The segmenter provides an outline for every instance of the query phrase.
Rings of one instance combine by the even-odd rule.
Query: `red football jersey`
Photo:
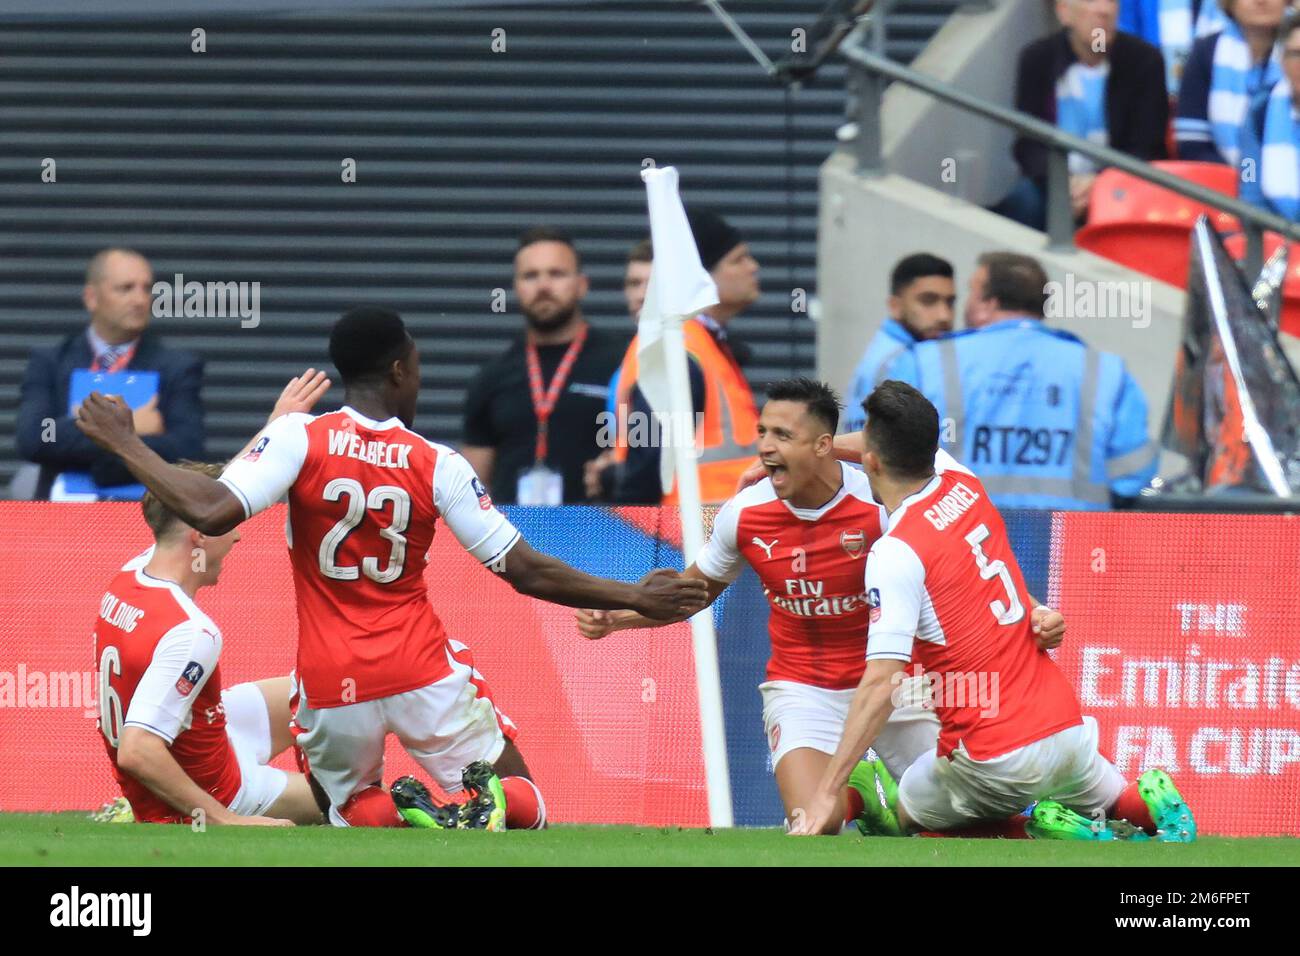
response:
[[[866,658],[917,659],[929,675],[941,724],[938,754],[945,757],[961,744],[973,759],[988,760],[1082,722],[1080,706],[1072,686],[1047,653],[1038,647],[1031,630],[1032,605],[1001,516],[978,479],[966,472],[945,470],[902,503],[867,559],[866,576],[871,623]]]
[[[451,448],[430,442],[392,418],[378,423],[347,408],[317,417],[300,414],[283,416],[270,424],[250,453],[228,467],[221,479],[240,499],[250,517],[287,494],[289,507],[287,532],[296,591],[299,628],[297,675],[310,707],[321,708],[381,698],[420,688],[443,678],[451,671],[444,627],[428,601],[424,572],[437,521],[441,516],[464,547],[485,563],[497,562],[519,539],[518,533],[496,509],[467,462]]]
[[[746,560],[758,574],[771,609],[768,625],[771,647],[766,679],[791,681],[831,689],[845,689],[857,686],[865,666],[867,618],[863,571],[866,554],[882,532],[883,510],[873,499],[868,479],[862,472],[842,464],[842,485],[838,493],[818,510],[798,509],[776,496],[770,479],[764,479],[736,495],[718,511],[711,536],[695,562],[698,569],[714,581],[734,581]]]
[[[94,634],[100,714],[99,726],[115,776],[139,821],[160,823],[177,822],[189,819],[155,796],[147,787],[117,767],[118,746],[123,726],[138,726],[168,741],[172,757],[197,785],[227,807],[235,800],[242,782],[237,760],[227,735],[218,662],[221,648],[221,632],[176,584],[151,577],[138,567],[118,573],[103,596]]]

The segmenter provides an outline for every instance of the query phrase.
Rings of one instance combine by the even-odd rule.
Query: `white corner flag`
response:
[[[702,264],[678,191],[678,173],[674,167],[644,169],[640,175],[646,184],[654,261],[638,325],[638,385],[660,424],[661,480],[666,491],[676,478],[680,508],[685,562],[689,566],[703,547],[704,539],[694,427],[694,408],[681,323],[718,302],[717,288]],[[731,827],[733,820],[716,638],[711,609],[705,609],[691,619],[707,787],[710,826]]]

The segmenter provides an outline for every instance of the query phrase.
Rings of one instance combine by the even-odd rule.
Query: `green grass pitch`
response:
[[[1235,839],[1207,837],[1192,845],[1128,845],[992,840],[862,838],[856,834],[830,838],[792,838],[775,829],[741,829],[711,833],[700,829],[560,825],[543,832],[488,833],[381,830],[219,828],[196,834],[189,827],[91,823],[80,813],[40,814],[0,814],[0,866],[414,866],[501,865],[505,866],[626,865],[685,866],[1036,866],[1300,866],[1300,838]]]

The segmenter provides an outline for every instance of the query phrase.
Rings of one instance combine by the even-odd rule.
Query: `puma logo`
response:
[[[764,550],[769,560],[772,559],[772,549],[779,541],[779,539],[775,539],[769,544],[762,541],[763,540],[756,536],[752,538],[752,543],[758,546]]]

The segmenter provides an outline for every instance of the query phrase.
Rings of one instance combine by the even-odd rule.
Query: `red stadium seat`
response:
[[[1287,272],[1282,286],[1283,306],[1280,322],[1281,330],[1295,336],[1300,336],[1300,243],[1292,243],[1289,250]],[[1244,234],[1239,233],[1224,239],[1225,250],[1238,261],[1244,260],[1246,252],[1246,239]],[[1281,245],[1283,240],[1279,234],[1265,231],[1263,256],[1266,261]],[[1248,280],[1253,280],[1254,276],[1248,276]]]
[[[1118,222],[1085,225],[1075,236],[1076,244],[1081,248],[1180,288],[1186,288],[1189,267],[1190,245],[1190,226],[1158,221]]]
[[[1105,169],[1099,174],[1090,200],[1088,226],[1122,222],[1159,222],[1182,224],[1189,230],[1199,215],[1204,213],[1210,216],[1211,222],[1219,231],[1234,231],[1239,228],[1234,218],[1195,201],[1116,169]],[[1239,186],[1234,168],[1219,164],[1178,161],[1161,161],[1151,164],[1156,168],[1229,196],[1237,197]]]

